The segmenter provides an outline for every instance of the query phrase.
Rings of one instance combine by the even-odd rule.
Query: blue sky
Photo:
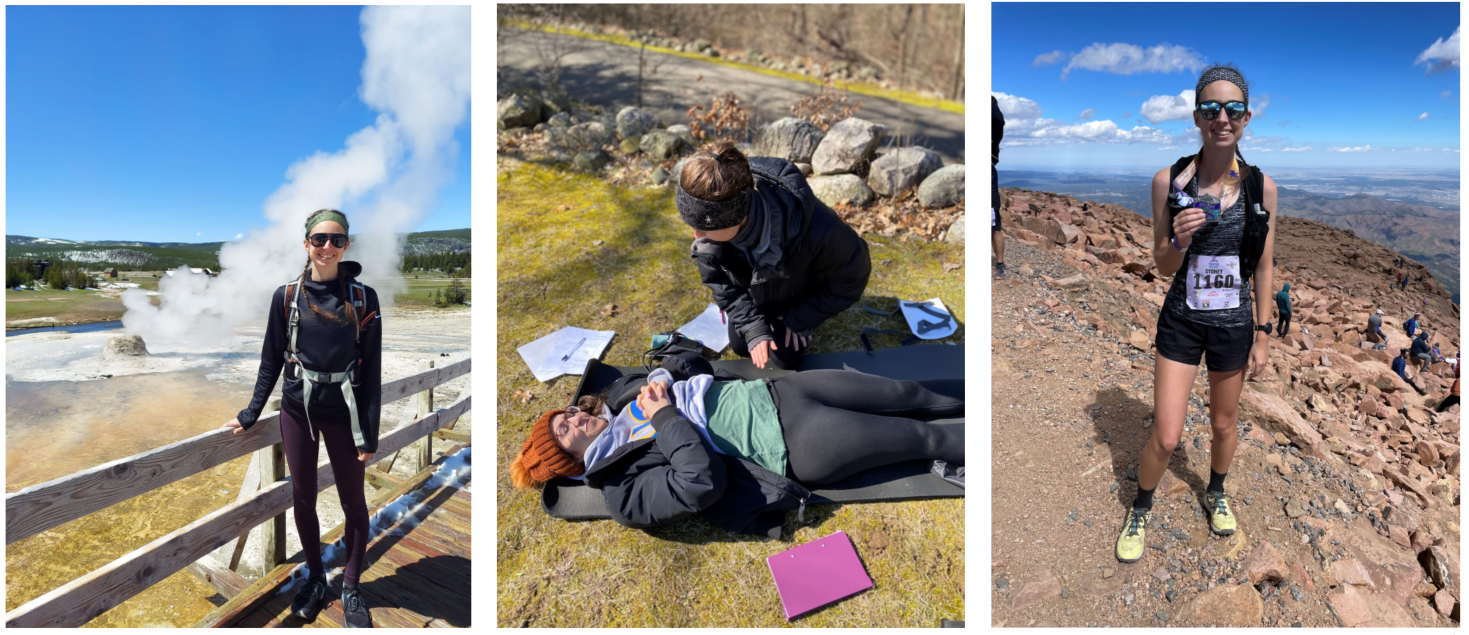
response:
[[[1001,166],[1042,168],[1159,167],[1197,150],[1199,144],[1191,116],[1191,95],[1203,67],[1216,62],[1236,64],[1249,83],[1251,108],[1257,111],[1240,146],[1245,158],[1256,165],[1306,168],[1419,167],[1458,170],[1460,137],[1459,3],[1206,3],[994,3],[992,17],[992,86],[1007,120]]]
[[[261,212],[265,199],[285,182],[286,168],[313,153],[340,151],[348,135],[373,124],[378,115],[357,96],[365,53],[357,7],[6,7],[6,233],[78,240],[217,242],[269,223]],[[467,123],[454,132],[459,146],[452,182],[440,191],[437,204],[418,231],[470,227],[470,131]]]

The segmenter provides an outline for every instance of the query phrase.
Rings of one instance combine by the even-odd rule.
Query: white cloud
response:
[[[1308,151],[1312,149],[1309,145],[1304,147],[1290,148],[1284,148],[1280,151],[1285,152],[1293,152]]]
[[[1121,43],[1106,44],[1094,43],[1073,56],[1061,75],[1063,79],[1074,68],[1127,75],[1152,72],[1163,73],[1201,70],[1206,64],[1205,60],[1189,48],[1165,43],[1145,49],[1136,45]]]
[[[1445,152],[1451,152],[1458,153],[1461,151],[1458,149],[1443,148],[1442,150]]]
[[[1421,121],[1429,118],[1429,114],[1427,112],[1423,112],[1423,113],[1416,117],[1414,121]]]
[[[998,103],[1001,110],[1007,121],[1007,128],[1010,119],[1029,119],[1040,118],[1043,113],[1038,103],[1032,100],[999,92],[992,92]]]
[[[1412,152],[1430,152],[1434,150],[1433,148],[1429,147],[1414,147],[1405,151]]]
[[[245,234],[241,233],[237,233],[237,234],[234,238],[234,240],[239,240],[243,238]]]
[[[196,236],[202,236],[202,231],[198,232],[196,232]]]
[[[1150,97],[1140,108],[1139,114],[1155,125],[1169,120],[1186,120],[1190,118],[1194,107],[1195,90],[1190,89],[1182,91],[1178,96],[1161,95]]]
[[[1176,149],[1180,146],[1173,145],[1169,145],[1171,146],[1166,146],[1158,148],[1158,150],[1167,150]]]
[[[1258,100],[1250,104],[1250,110],[1253,114],[1254,117],[1264,117],[1266,109],[1270,104],[1270,96],[1267,94],[1261,94]]]
[[[1345,153],[1350,152],[1367,152],[1372,150],[1371,145],[1363,145],[1365,146],[1333,148],[1328,148],[1328,151]]]
[[[1460,27],[1456,27],[1451,36],[1446,40],[1439,38],[1419,55],[1413,65],[1427,64],[1427,74],[1444,71],[1454,68],[1459,68],[1460,60]]]
[[[1037,66],[1053,64],[1065,58],[1066,53],[1060,50],[1056,50],[1052,52],[1039,55],[1034,59],[1032,65]]]
[[[1079,114],[1077,118],[1084,119],[1089,119],[1096,115],[1096,109],[1092,108],[1088,108]]]
[[[1441,98],[1448,98],[1452,96],[1453,92],[1450,90],[1444,90],[1440,95]]]

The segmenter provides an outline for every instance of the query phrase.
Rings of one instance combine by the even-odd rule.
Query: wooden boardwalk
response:
[[[470,627],[471,589],[471,493],[451,486],[422,492],[424,503],[417,513],[382,532],[369,543],[359,585],[376,628]],[[343,624],[339,577],[334,580],[325,607],[311,624],[290,616],[290,605],[296,589],[277,594],[301,557],[299,553],[213,613],[200,626],[239,627],[319,627],[340,628]],[[432,470],[427,470],[386,493],[371,514],[398,499],[401,494],[423,489],[422,484]],[[341,526],[324,535],[322,543],[330,543],[341,536]],[[415,526],[404,528],[415,518],[422,520]],[[329,568],[343,565],[340,561],[326,564]]]

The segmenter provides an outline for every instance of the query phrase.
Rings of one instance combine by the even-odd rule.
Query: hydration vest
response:
[[[296,347],[304,273],[285,285],[283,290],[288,320],[288,343],[284,355],[286,364],[285,373],[288,380],[303,381],[303,408],[306,413],[308,428],[314,440],[319,439],[309,417],[310,398],[314,384],[339,384],[349,410],[351,427],[355,445],[361,447],[366,445],[360,422],[354,393],[352,387],[358,384],[357,372],[361,362],[360,356],[339,372],[311,370],[302,366],[296,357]],[[349,299],[359,317],[365,309],[365,286],[355,280],[349,284]],[[374,312],[353,323],[356,330],[355,345],[360,349],[363,326],[375,316]]]
[[[1257,167],[1245,164],[1240,158],[1238,161],[1244,174],[1242,193],[1246,211],[1246,220],[1239,253],[1241,260],[1241,275],[1243,280],[1248,281],[1252,275],[1263,253],[1268,235],[1271,210],[1263,210],[1263,174]],[[1170,169],[1169,180],[1170,186],[1177,177],[1194,159],[1196,155],[1181,157]],[[1170,213],[1169,230],[1172,234],[1172,220],[1180,212],[1188,208],[1178,205],[1170,195],[1168,203]],[[1194,192],[1188,192],[1190,196],[1197,196],[1196,187]]]

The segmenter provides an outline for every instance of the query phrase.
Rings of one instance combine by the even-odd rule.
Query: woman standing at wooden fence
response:
[[[342,607],[347,627],[371,627],[369,612],[357,588],[370,530],[364,487],[365,467],[377,450],[381,385],[381,338],[379,304],[375,291],[355,280],[362,270],[360,263],[341,260],[349,246],[347,218],[340,211],[320,210],[308,217],[303,245],[309,260],[300,277],[280,287],[273,296],[252,403],[224,426],[234,428],[236,434],[252,429],[278,378],[285,371],[280,419],[283,449],[293,482],[295,521],[310,574],[292,602],[293,614],[304,620],[313,621],[323,605],[328,586],[321,557],[319,521],[316,514],[318,439],[324,441],[344,514],[347,559],[342,578]]]

